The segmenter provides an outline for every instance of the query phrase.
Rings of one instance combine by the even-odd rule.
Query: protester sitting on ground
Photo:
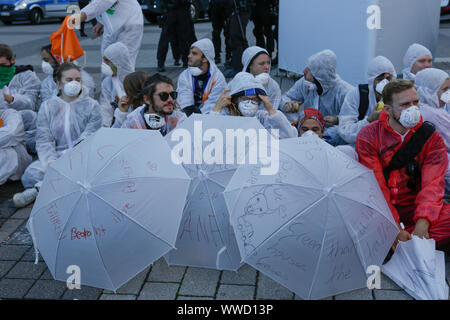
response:
[[[433,68],[427,68],[417,73],[415,81],[420,101],[421,111],[424,121],[429,121],[434,125],[443,138],[447,149],[447,154],[450,160],[450,115],[444,108],[445,104],[450,102],[450,81],[449,74],[441,70]],[[450,163],[445,176],[446,186],[446,193],[450,195]]]
[[[115,109],[119,106],[119,102],[122,97],[126,96],[123,86],[123,82],[126,76],[134,71],[134,67],[130,61],[130,56],[127,48],[122,42],[116,42],[105,49],[101,71],[104,77],[101,86],[101,93],[99,99],[100,108],[102,116],[102,125],[105,127],[111,127]]]
[[[25,140],[27,148],[30,153],[34,152],[35,137],[34,136],[35,132],[36,112],[38,109],[37,101],[38,102],[39,91],[41,82],[33,70],[33,67],[29,65],[23,66],[15,66],[15,58],[12,50],[8,45],[0,43],[0,108],[11,108],[19,111],[22,117],[25,133]]]
[[[212,113],[225,115],[251,117],[256,117],[267,130],[275,129],[279,130],[279,139],[297,137],[297,130],[291,124],[283,113],[273,107],[269,98],[264,88],[260,82],[256,80],[252,74],[244,72],[240,72],[232,79],[228,85],[228,89],[225,90],[217,102]],[[262,111],[261,105],[265,106]]]
[[[22,184],[26,189],[24,192],[15,194],[13,200],[16,207],[23,207],[34,201],[36,197],[46,171],[49,165],[60,157],[63,153],[72,148],[98,130],[101,126],[101,117],[99,105],[97,101],[89,97],[88,90],[82,86],[81,79],[81,71],[79,67],[72,63],[64,63],[60,65],[55,73],[55,79],[59,89],[58,95],[54,96],[42,103],[38,114],[36,140],[36,147],[39,160],[35,161],[26,169],[22,179]]]
[[[374,121],[378,120],[381,111],[383,107],[382,102],[382,89],[386,84],[397,76],[395,69],[390,60],[382,56],[378,56],[369,63],[367,74],[368,84],[362,84],[349,91],[346,96],[339,115],[339,135],[349,144],[354,145],[358,134],[363,127]]]
[[[143,90],[143,99],[146,105],[139,107],[129,114],[123,124],[121,128],[138,129],[158,130],[164,136],[177,127],[177,125],[187,118],[186,114],[180,110],[177,101],[177,93],[174,89],[172,80],[158,73],[146,80],[146,85]]]
[[[31,163],[32,159],[30,155],[27,152],[25,145],[25,133],[22,118],[19,112],[11,108],[5,109],[0,108],[0,186],[8,180],[16,181],[20,179],[27,166]]]
[[[342,138],[338,135],[338,116],[347,93],[351,90],[352,86],[343,80],[336,74],[337,60],[335,53],[330,50],[324,50],[312,56],[308,59],[304,73],[304,77],[297,81],[291,89],[282,96],[280,110],[285,113],[288,118],[292,123],[296,121],[299,115],[300,105],[307,107],[315,107],[319,109],[324,116],[326,130],[325,128],[324,138],[333,145],[337,145],[345,143]]]
[[[360,131],[356,143],[356,149],[361,163],[373,171],[383,194],[400,231],[393,246],[393,250],[399,241],[406,241],[412,238],[411,234],[424,238],[433,238],[436,242],[437,248],[444,248],[448,245],[450,238],[450,204],[443,202],[445,185],[444,176],[448,166],[448,158],[445,144],[442,137],[432,125],[422,120],[419,107],[419,98],[413,81],[405,80],[392,80],[383,90],[384,111],[380,115],[379,120],[367,125]],[[400,223],[404,224],[404,231]]]
[[[267,93],[272,104],[275,109],[279,109],[281,98],[281,90],[279,84],[275,80],[270,77],[271,63],[271,59],[269,54],[267,50],[257,46],[247,48],[243,53],[242,58],[242,63],[244,67],[242,71],[250,73],[255,76],[257,80],[261,82]]]
[[[414,80],[417,73],[418,72],[426,68],[432,68],[432,54],[430,50],[422,45],[414,43],[408,49],[403,59],[404,68],[401,75],[398,77],[407,80]]]
[[[114,113],[114,117],[113,128],[120,128],[128,115],[137,108],[144,105],[144,95],[143,91],[146,82],[149,78],[148,72],[140,71],[136,71],[126,76],[123,83],[124,89],[126,96],[122,97],[119,102],[118,108],[115,109]]]
[[[58,87],[53,77],[54,72],[59,66],[57,59],[52,55],[51,50],[51,44],[41,47],[42,67],[42,72],[48,76],[42,81],[40,88],[41,103],[47,100],[54,95],[58,95]],[[89,90],[89,95],[91,98],[95,98],[95,81],[89,73],[82,69],[81,74],[83,86]],[[76,62],[72,61],[73,62],[76,64]]]
[[[177,87],[179,95],[178,102],[183,111],[189,116],[193,113],[202,113],[206,114],[210,113],[222,93],[226,88],[227,84],[225,78],[214,62],[215,54],[213,43],[208,39],[202,39],[192,44],[188,58],[188,68],[179,75]]]

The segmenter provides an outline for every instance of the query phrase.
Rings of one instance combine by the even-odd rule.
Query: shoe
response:
[[[226,78],[234,78],[234,77],[238,72],[231,68],[226,70],[225,71],[223,74]]]
[[[158,72],[165,72],[166,70],[164,66],[158,66]]]
[[[22,208],[28,205],[33,202],[36,198],[38,194],[38,190],[35,188],[30,188],[20,193],[16,193],[13,197],[13,202],[16,208]]]
[[[174,66],[180,66],[181,64],[179,60],[177,60],[174,62]]]

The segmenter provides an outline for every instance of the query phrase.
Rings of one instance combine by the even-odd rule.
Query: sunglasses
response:
[[[162,92],[158,93],[159,98],[164,102],[168,100],[170,95],[174,101],[175,99],[176,101],[178,93],[175,91],[174,91],[170,93],[166,92]]]

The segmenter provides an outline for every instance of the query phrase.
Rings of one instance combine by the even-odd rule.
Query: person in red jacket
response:
[[[394,80],[387,85],[383,91],[383,99],[385,107],[378,120],[363,128],[357,137],[356,148],[360,163],[371,169],[374,173],[395,220],[401,230],[393,246],[394,250],[399,240],[406,241],[412,238],[411,234],[424,238],[434,238],[437,247],[448,251],[448,245],[450,241],[450,204],[443,202],[445,187],[444,176],[448,166],[448,160],[445,143],[438,131],[432,129],[429,136],[420,151],[409,164],[399,169],[383,173],[383,169],[389,166],[392,159],[401,147],[407,143],[424,124],[419,107],[419,99],[413,81],[405,80]],[[400,227],[402,222],[405,228]]]

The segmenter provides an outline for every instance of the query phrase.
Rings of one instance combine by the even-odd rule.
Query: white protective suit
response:
[[[420,110],[424,120],[433,123],[436,129],[442,136],[446,145],[447,150],[447,154],[450,160],[450,115],[444,108],[439,106],[439,98],[437,94],[439,89],[449,77],[449,74],[441,70],[433,68],[427,68],[417,73],[415,83],[419,95],[420,103]],[[450,190],[450,164],[445,176],[446,186],[447,193]]]
[[[106,49],[112,44],[117,42],[121,42],[125,44],[129,51],[130,55],[129,59],[132,66],[135,67],[136,61],[141,45],[143,34],[143,29],[144,23],[142,11],[140,4],[135,0],[95,0],[81,10],[87,17],[87,21],[96,18],[104,25],[104,30],[101,51],[103,56]],[[111,8],[114,13],[110,14],[105,11]]]
[[[58,88],[53,78],[53,75],[48,75],[42,82],[40,88],[41,99],[41,103],[47,100],[53,96],[58,94]],[[94,80],[90,74],[84,70],[81,70],[81,75],[82,83],[85,88],[89,90],[89,96],[94,99],[95,97],[95,90],[96,86]]]
[[[416,75],[411,73],[411,70],[416,61],[425,56],[430,56],[432,59],[432,54],[430,50],[422,45],[415,43],[408,48],[408,49],[403,59],[404,68],[402,72],[403,76],[403,79],[408,80],[414,80],[416,76]]]
[[[367,74],[369,89],[369,106],[364,119],[358,121],[359,113],[360,97],[359,88],[356,87],[349,91],[346,96],[339,115],[339,135],[349,144],[354,145],[358,134],[362,128],[369,124],[367,118],[374,110],[377,106],[378,103],[376,97],[374,86],[374,80],[382,74],[387,73],[391,74],[394,80],[397,76],[395,68],[390,60],[382,56],[378,56],[369,63]]]
[[[3,126],[0,127],[0,186],[8,180],[19,180],[25,170],[32,160],[31,156],[28,154],[25,145],[25,136],[22,118],[19,112],[13,109],[0,109],[0,117],[3,122]]]
[[[26,189],[34,186],[43,179],[47,168],[50,163],[56,160],[67,150],[72,148],[77,144],[98,130],[101,126],[101,116],[98,102],[89,97],[87,88],[83,88],[82,92],[78,98],[70,103],[66,102],[56,95],[44,102],[41,106],[38,114],[36,140],[36,147],[39,159],[31,164],[26,170],[22,178],[22,183]]]
[[[108,127],[112,126],[113,116],[115,111],[111,103],[115,101],[118,103],[116,97],[120,99],[122,97],[126,95],[123,85],[123,81],[128,74],[134,72],[134,66],[130,62],[130,56],[126,46],[120,42],[116,42],[108,47],[104,52],[104,56],[111,61],[117,68],[117,76],[112,77],[108,76],[103,79],[101,87],[101,93],[99,99],[102,117],[102,125]]]
[[[122,128],[133,129],[147,129],[145,120],[142,115],[143,109],[147,106],[143,105],[143,106],[139,107],[130,113],[128,115],[126,119],[122,124]],[[166,125],[160,130],[166,134],[167,134],[174,129],[187,118],[186,114],[182,111],[178,109],[175,109],[172,114],[165,117]]]
[[[330,50],[324,50],[312,56],[308,59],[306,67],[309,68],[312,74],[322,87],[323,91],[320,96],[316,90],[308,90],[306,86],[304,77],[297,81],[291,89],[282,96],[280,107],[281,112],[285,112],[284,106],[287,102],[294,101],[299,101],[303,102],[302,108],[313,107],[317,109],[325,116],[338,116],[347,93],[353,88],[350,84],[343,80],[336,74],[337,58],[334,52]],[[324,135],[332,138],[328,141],[334,145],[342,144],[343,141],[338,134],[338,126],[334,126],[326,129]],[[285,113],[291,123],[295,122],[299,118],[300,112],[296,113]]]
[[[201,39],[190,46],[198,48],[205,56],[209,63],[210,67],[209,71],[210,77],[206,85],[204,92],[207,96],[207,98],[201,106],[201,112],[207,114],[211,112],[219,98],[227,86],[226,80],[222,73],[215,64],[215,52],[213,43],[208,39]],[[178,96],[177,101],[181,108],[182,109],[195,105],[194,94],[194,86],[195,86],[193,77],[187,68],[186,70],[181,73],[178,79],[177,88]]]
[[[277,110],[275,114],[269,115],[268,111],[263,106],[264,110],[260,107],[255,116],[268,131],[272,133],[272,129],[276,129],[279,130],[279,138],[281,139],[297,137],[298,135],[297,129],[293,127],[286,117],[281,111]],[[242,91],[252,89],[258,89],[265,90],[261,83],[257,81],[252,74],[245,72],[240,72],[232,79],[228,85],[229,93],[232,96]],[[224,115],[230,115],[229,109],[224,108],[221,114]],[[218,114],[220,113],[212,112],[214,114]]]
[[[271,101],[272,105],[275,109],[279,109],[281,98],[281,90],[279,85],[274,79],[270,78],[269,82],[265,85],[263,85]],[[243,72],[249,72],[248,68],[252,62],[253,59],[261,53],[266,53],[270,58],[270,56],[266,49],[257,46],[253,46],[248,48],[244,51],[242,56]]]

